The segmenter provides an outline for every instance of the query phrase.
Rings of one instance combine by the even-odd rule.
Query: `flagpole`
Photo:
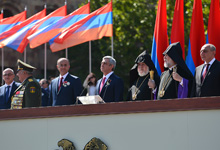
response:
[[[44,79],[47,79],[47,71],[46,73],[47,67],[47,43],[45,43],[44,46]]]
[[[91,67],[92,69],[92,65],[91,52],[91,41],[89,41],[89,73],[93,72],[92,71],[92,70]],[[90,0],[88,0],[88,3],[90,3]]]
[[[26,64],[26,47],[24,50],[24,61]]]
[[[4,66],[4,48],[2,48],[2,72],[3,74]],[[3,9],[2,7],[1,14],[3,14]],[[3,82],[4,82],[2,77],[2,84],[3,86]],[[2,16],[2,18],[3,18],[3,17]],[[2,21],[2,20],[1,19],[1,21]]]
[[[91,41],[89,41],[89,73],[93,72],[92,71],[91,68],[92,64],[91,57]]]
[[[68,59],[68,48],[66,48],[65,51],[66,58]]]
[[[113,37],[112,35],[111,41],[112,53],[112,57],[114,57],[114,46],[113,41]]]
[[[65,51],[65,55],[68,60],[68,48],[66,48]],[[67,0],[65,0],[64,3],[64,5],[67,5]]]
[[[24,50],[24,61],[26,64],[26,47]],[[25,6],[25,11],[27,11],[27,6]]]
[[[47,43],[45,43],[44,46],[44,79],[47,79]],[[46,10],[47,6],[46,3],[45,3],[44,7]]]
[[[2,72],[3,74],[4,66],[4,48],[2,48]],[[2,79],[2,86],[3,84],[3,77]]]
[[[112,26],[112,36],[111,41],[112,53],[111,54],[113,58],[114,56],[114,48],[113,35],[113,24]],[[113,0],[111,0],[112,4],[112,25],[113,23]]]

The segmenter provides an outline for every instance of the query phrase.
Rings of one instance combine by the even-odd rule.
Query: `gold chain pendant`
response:
[[[135,100],[137,98],[137,94],[136,93],[132,95],[132,100]]]
[[[159,96],[162,97],[164,96],[165,92],[166,91],[162,90],[160,91],[159,92]]]

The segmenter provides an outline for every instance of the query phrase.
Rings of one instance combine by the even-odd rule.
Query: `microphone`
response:
[[[79,96],[83,96],[82,95],[87,88],[88,87],[84,87],[84,88],[80,94]],[[78,95],[76,99],[75,105],[77,105],[79,100]],[[88,85],[87,84],[87,86],[88,86]]]
[[[90,80],[87,84],[87,87],[86,85],[79,96],[83,96],[82,95],[89,85],[93,84],[92,83]],[[79,99],[77,97],[75,105],[76,104],[78,104]]]
[[[83,92],[84,94],[85,89],[88,89],[86,88],[92,84],[92,83],[93,82],[89,81],[82,91],[80,95],[78,96],[82,96]]]

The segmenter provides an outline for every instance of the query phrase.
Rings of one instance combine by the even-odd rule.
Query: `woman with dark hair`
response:
[[[83,87],[86,88],[87,88],[87,94],[86,95],[88,96],[95,95],[96,91],[97,78],[96,77],[94,73],[90,73],[85,80],[83,84]]]

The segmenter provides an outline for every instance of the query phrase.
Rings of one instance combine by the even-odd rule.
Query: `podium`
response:
[[[77,100],[78,103],[78,99],[82,104],[86,105],[91,104],[98,104],[105,103],[105,102],[99,95],[95,95],[93,96],[79,96],[78,95]]]

